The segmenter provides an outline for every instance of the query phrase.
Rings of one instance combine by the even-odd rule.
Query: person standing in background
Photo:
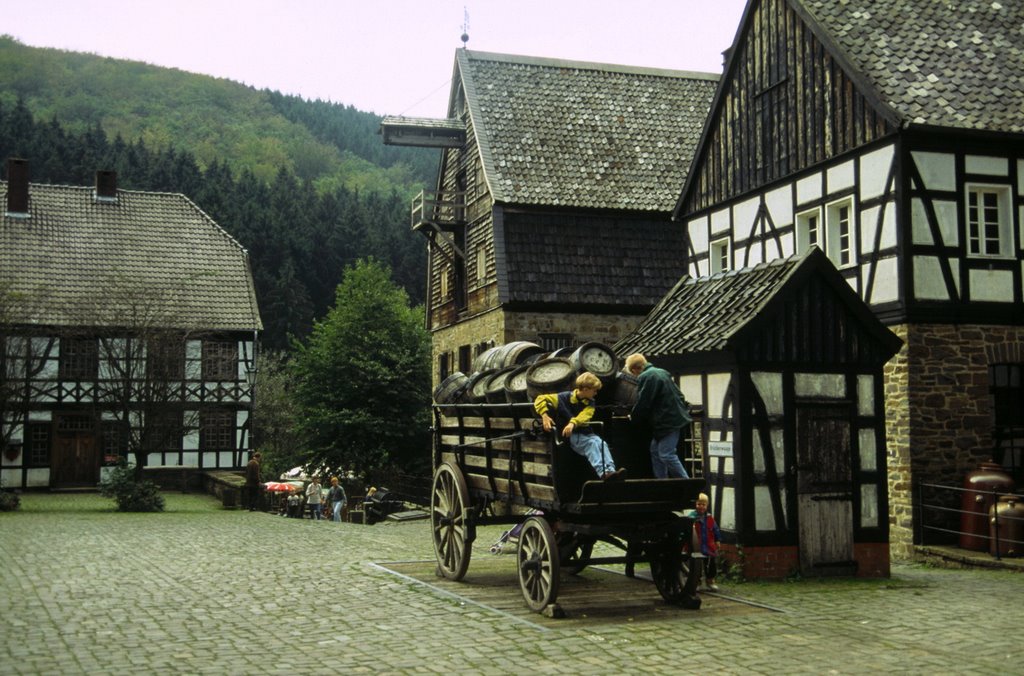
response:
[[[245,485],[249,511],[255,511],[258,506],[260,494],[261,472],[260,467],[261,457],[261,453],[257,451],[252,457],[246,467],[246,478]]]
[[[306,488],[305,492],[311,519],[322,520],[321,510],[322,492],[322,488],[317,476],[311,478],[311,482]]]

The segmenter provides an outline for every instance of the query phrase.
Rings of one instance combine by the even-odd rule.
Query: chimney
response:
[[[97,170],[95,180],[95,190],[97,201],[117,201],[117,173],[113,170]]]
[[[7,178],[8,182],[7,193],[7,215],[28,215],[29,209],[28,191],[29,177],[29,164],[28,160],[16,158],[9,158],[7,165]]]

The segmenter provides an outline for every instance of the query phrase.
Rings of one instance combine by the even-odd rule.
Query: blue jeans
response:
[[[656,478],[689,478],[677,454],[677,447],[681,431],[680,429],[676,429],[660,439],[652,438],[650,449],[653,470]]]
[[[574,452],[585,457],[597,473],[598,477],[602,477],[607,473],[616,471],[608,446],[601,437],[596,434],[585,434],[573,432],[570,437],[570,446]]]
[[[318,502],[317,504],[309,504],[308,506],[310,510],[310,519],[321,520],[321,506]]]
[[[337,522],[341,522],[341,513],[344,503],[340,501],[334,501],[332,505],[332,521]]]

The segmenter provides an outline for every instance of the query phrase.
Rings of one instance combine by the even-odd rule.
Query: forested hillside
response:
[[[265,327],[264,344],[284,348],[290,335],[305,336],[315,318],[322,317],[331,305],[345,266],[360,258],[373,256],[391,266],[394,280],[417,302],[422,301],[425,260],[423,243],[408,228],[409,197],[432,180],[437,160],[436,151],[383,146],[377,132],[380,117],[350,107],[256,90],[231,81],[90,55],[27,47],[7,37],[0,37],[0,161],[15,155],[30,160],[31,182],[91,185],[96,169],[116,169],[121,188],[179,192],[189,197],[249,250]]]

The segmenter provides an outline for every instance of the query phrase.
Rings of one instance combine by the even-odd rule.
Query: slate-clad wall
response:
[[[978,463],[992,458],[993,442],[991,435],[993,422],[989,375],[990,364],[1024,362],[1024,328],[980,325],[953,326],[932,324],[892,327],[905,342],[904,347],[886,366],[886,396],[891,536],[893,556],[910,557],[913,543],[911,471],[914,480],[959,487],[966,473],[977,468]]]

